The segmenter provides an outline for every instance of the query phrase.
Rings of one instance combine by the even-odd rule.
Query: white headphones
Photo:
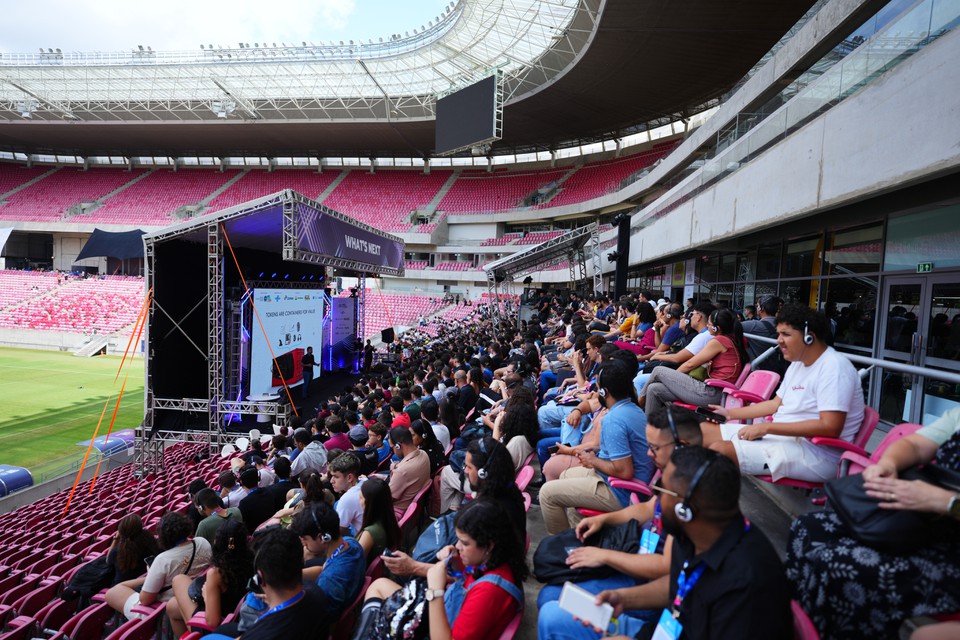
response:
[[[811,346],[815,340],[815,336],[809,332],[808,323],[809,322],[805,322],[803,339],[803,343],[807,346]]]

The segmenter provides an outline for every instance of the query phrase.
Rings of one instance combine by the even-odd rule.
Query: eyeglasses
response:
[[[652,484],[648,486],[651,489],[674,497],[679,498],[682,496],[678,493],[673,491],[665,488],[658,484]]]
[[[677,443],[672,442],[661,445],[656,445],[648,442],[648,448],[653,454],[657,454],[662,448],[670,446],[675,446]]]

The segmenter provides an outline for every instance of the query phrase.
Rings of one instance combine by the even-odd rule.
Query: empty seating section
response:
[[[481,242],[480,246],[506,246],[523,237],[523,233],[509,233],[497,238],[488,239]]]
[[[221,172],[201,169],[174,171],[168,170],[158,170],[108,199],[103,206],[82,217],[82,222],[165,226],[173,223],[172,214],[183,205],[197,205],[236,175],[236,171]]]
[[[117,331],[133,323],[141,307],[144,293],[142,277],[104,276],[97,278],[91,278],[69,281],[58,287],[54,276],[54,287],[41,297],[27,304],[4,311],[0,316],[0,327],[15,328],[82,333],[90,332],[107,333]]]
[[[553,207],[582,202],[608,194],[619,189],[622,181],[629,176],[650,166],[668,154],[678,144],[677,140],[657,145],[647,151],[629,157],[587,164],[579,169],[563,182],[560,192],[548,202],[539,207]]]
[[[147,528],[155,531],[162,514],[171,511],[184,512],[189,504],[183,489],[192,479],[203,478],[212,485],[220,471],[229,467],[229,460],[216,457],[195,461],[195,456],[202,451],[195,445],[179,444],[166,448],[164,470],[139,481],[134,477],[132,463],[102,474],[95,482],[87,481],[78,485],[67,510],[69,488],[0,516],[0,564],[4,568],[0,580],[0,616],[18,616],[6,622],[12,629],[26,627],[24,638],[47,637],[57,632],[75,640],[98,640],[103,637],[104,627],[115,614],[106,603],[96,603],[78,612],[76,602],[63,602],[58,597],[58,593],[78,566],[106,553],[121,518],[130,513],[139,513]]]
[[[213,199],[209,204],[209,211],[213,212],[228,208],[287,189],[291,189],[315,201],[341,173],[337,171],[326,171],[322,173],[306,170],[279,170],[271,172],[259,170],[251,170]]]
[[[456,272],[467,271],[472,269],[476,269],[471,262],[440,262],[435,264],[435,269],[439,271],[452,271]]]
[[[486,213],[514,209],[522,206],[522,201],[540,188],[557,180],[565,174],[566,170],[550,170],[525,173],[506,172],[490,174],[484,171],[464,171],[456,180],[440,202],[437,208],[447,213]]]
[[[380,293],[376,290],[367,289],[365,303],[365,321],[366,337],[370,337],[391,326],[398,328],[402,326],[417,326],[421,317],[426,319],[444,306],[440,299],[427,296]],[[345,292],[340,294],[342,298],[350,293]]]
[[[387,232],[409,232],[412,228],[409,218],[411,211],[429,205],[449,177],[450,172],[434,172],[428,175],[412,171],[385,171],[373,174],[363,171],[351,171],[322,203],[327,206]]]
[[[0,270],[0,309],[16,304],[42,294],[57,286],[57,275],[53,273],[30,271]]]
[[[38,177],[51,170],[51,167],[40,167],[28,168],[15,165],[3,164],[0,167],[0,196]]]
[[[129,171],[122,169],[93,169],[86,171],[65,167],[7,198],[6,204],[0,205],[0,220],[36,222],[51,222],[60,221],[64,213],[72,206],[82,202],[94,202],[141,175],[144,170]],[[83,216],[74,221],[81,222],[89,222],[88,216]]]
[[[537,232],[527,234],[513,244],[517,245],[536,245],[564,234],[564,231],[551,231],[549,232]]]
[[[405,270],[422,270],[428,268],[428,261],[424,260],[419,261],[405,261]]]

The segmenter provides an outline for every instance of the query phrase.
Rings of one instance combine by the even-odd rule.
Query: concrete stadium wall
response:
[[[631,264],[646,263],[688,249],[784,223],[960,170],[960,74],[960,30],[952,31],[872,83],[860,93],[844,101],[724,179],[633,236],[630,254]]]
[[[58,351],[73,351],[84,345],[90,340],[90,336],[64,332],[53,332],[25,329],[0,328],[0,346],[25,348]],[[127,346],[129,334],[121,336],[112,336],[107,346],[107,353],[113,355],[122,355]],[[135,353],[138,357],[142,353],[137,349]]]

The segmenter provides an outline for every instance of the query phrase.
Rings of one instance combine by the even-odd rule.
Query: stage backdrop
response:
[[[282,388],[284,379],[289,386],[302,384],[302,359],[308,347],[313,346],[315,358],[319,366],[322,349],[323,290],[311,290],[255,289],[253,298],[263,326],[263,331],[255,318],[253,322],[250,383],[250,394],[275,393]],[[321,367],[315,366],[314,377],[319,376]],[[278,365],[274,365],[271,355],[271,346]]]

